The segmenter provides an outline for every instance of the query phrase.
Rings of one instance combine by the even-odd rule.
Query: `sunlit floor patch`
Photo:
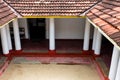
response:
[[[55,64],[48,64],[32,63],[34,64],[28,63],[21,63],[19,64],[11,63],[7,69],[0,78],[0,80],[100,80],[100,78],[98,74],[94,65],[92,64],[87,64],[75,65],[71,65]]]

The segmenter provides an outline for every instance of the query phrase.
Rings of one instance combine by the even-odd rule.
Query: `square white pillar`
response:
[[[0,30],[1,34],[1,42],[2,46],[3,54],[8,55],[9,53],[8,43],[7,38],[6,29],[4,25]]]
[[[50,18],[49,21],[50,19],[49,24],[49,49],[53,51],[55,50],[55,27],[54,18]]]
[[[95,50],[96,41],[97,33],[98,29],[94,27],[94,32],[93,37],[92,50]]]
[[[19,31],[18,20],[17,19],[13,21],[13,27],[14,35],[15,47],[16,50],[21,50],[21,44]]]
[[[118,63],[120,55],[120,50],[114,46],[114,49],[113,50],[111,64],[109,74],[109,79],[111,80],[115,80],[116,75],[117,71]]]
[[[10,24],[6,25],[6,32],[7,36],[8,46],[9,50],[12,50],[12,45],[10,33],[9,25]]]
[[[119,54],[119,59],[117,71],[115,80],[120,80],[120,56]],[[119,53],[120,55],[120,52]]]
[[[85,31],[84,32],[84,37],[83,50],[87,51],[88,49],[89,51],[89,45],[90,33],[90,22],[86,19]]]
[[[95,55],[100,55],[101,45],[102,39],[102,35],[97,29],[97,33],[95,46]]]

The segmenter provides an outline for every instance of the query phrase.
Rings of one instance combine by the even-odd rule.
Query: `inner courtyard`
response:
[[[0,80],[120,80],[120,49],[120,1],[116,0],[115,1],[109,0],[83,0],[85,1],[77,0],[59,0],[61,1],[53,0],[0,0]]]

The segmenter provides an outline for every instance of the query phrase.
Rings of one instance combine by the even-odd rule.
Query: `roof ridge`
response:
[[[18,12],[13,8],[13,7],[9,5],[9,3],[4,0],[3,1],[14,13],[18,18],[21,18],[23,16]]]
[[[98,4],[102,2],[102,0],[97,0],[99,1],[93,4],[95,5],[93,5],[89,8],[83,12],[84,13],[79,16],[83,16],[87,13]]]

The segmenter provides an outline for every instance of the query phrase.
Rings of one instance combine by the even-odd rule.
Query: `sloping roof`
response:
[[[98,4],[92,9],[90,11],[87,15],[90,20],[95,24],[103,31],[104,31],[104,33],[110,37],[119,47],[120,45],[120,0],[103,0],[102,2]]]
[[[19,13],[23,16],[79,16],[94,5],[101,0],[6,0],[7,3],[12,7]]]
[[[17,17],[14,13],[4,2],[0,1],[0,26],[1,26],[8,22],[12,19],[16,17]]]

